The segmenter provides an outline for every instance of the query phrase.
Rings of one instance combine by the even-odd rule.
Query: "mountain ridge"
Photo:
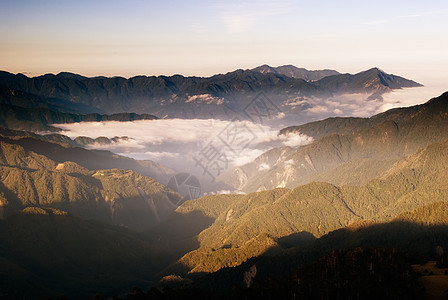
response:
[[[115,224],[122,225],[139,230],[145,230],[153,226],[175,208],[170,199],[181,199],[179,195],[154,179],[166,182],[174,171],[150,161],[136,161],[132,159],[118,156],[108,151],[94,151],[46,140],[33,135],[21,135],[17,132],[0,129],[0,217],[4,217],[29,205],[48,207],[64,210],[83,218],[92,218]],[[134,219],[128,216],[134,214]]]
[[[16,130],[35,131],[45,131],[56,132],[62,130],[52,125],[57,124],[66,124],[84,122],[121,121],[119,122],[142,120],[154,120],[158,118],[150,114],[124,113],[116,113],[111,115],[94,113],[86,114],[80,114],[61,112],[47,108],[39,107],[28,108],[6,104],[0,104],[0,126]]]
[[[331,118],[299,126],[289,127],[281,130],[279,134],[305,134],[315,138],[313,142],[307,145],[296,148],[284,147],[267,151],[250,163],[235,169],[220,179],[235,188],[248,192],[279,187],[294,187],[298,185],[321,179],[320,175],[327,173],[326,181],[331,177],[338,179],[354,170],[357,166],[351,162],[355,160],[362,161],[367,170],[371,170],[373,174],[364,173],[365,179],[373,178],[372,175],[386,170],[390,163],[432,143],[441,142],[448,138],[448,91],[439,96],[430,100],[423,104],[406,108],[394,109],[369,118]],[[343,165],[352,164],[343,173],[330,175],[331,170]],[[257,170],[260,164],[266,164],[270,167],[262,171]]]
[[[401,230],[398,223],[407,223],[407,227],[432,226],[441,226],[442,231],[447,232],[447,223],[448,175],[447,170],[448,140],[440,144],[432,144],[401,160],[391,167],[388,172],[362,186],[338,186],[327,183],[314,182],[291,189],[279,189],[253,193],[245,195],[225,195],[226,202],[213,217],[212,225],[204,226],[198,237],[200,246],[184,255],[177,263],[169,267],[165,272],[194,279],[196,272],[215,272],[218,265],[223,269],[232,266],[232,262],[236,260],[240,262],[268,251],[275,257],[276,249],[281,248],[283,237],[295,236],[295,247],[306,247],[314,242],[317,237],[320,244],[329,241],[340,246],[326,249],[335,249],[347,242],[352,247],[374,245],[366,238],[360,241],[356,239],[346,241],[337,237],[343,232],[364,231],[371,235],[379,234],[373,227],[398,227],[394,230]],[[182,213],[186,207],[197,212],[206,211],[215,206],[224,195],[216,195],[189,201],[180,206],[177,212]],[[386,239],[389,244],[400,244],[401,248],[411,247],[405,242]],[[424,243],[425,255],[431,254],[433,250]],[[174,218],[169,220],[182,227]],[[374,239],[385,244],[379,236]],[[178,217],[178,222],[184,220]],[[413,236],[410,231],[407,236]],[[448,242],[445,237],[443,243]]]
[[[285,65],[276,67],[272,67],[266,64],[252,69],[250,70],[256,71],[262,73],[272,73],[279,74],[294,78],[298,78],[303,79],[307,81],[316,81],[321,79],[327,76],[334,75],[339,75],[340,73],[338,71],[326,69],[320,70],[308,70],[304,68],[299,68],[292,65]]]
[[[84,114],[93,112],[105,114],[136,111],[153,114],[161,118],[166,116],[190,118],[199,117],[229,117],[229,109],[233,111],[232,115],[237,111],[245,107],[256,94],[262,91],[272,97],[272,101],[278,105],[294,96],[329,97],[336,93],[357,93],[361,91],[367,93],[382,93],[404,86],[420,86],[419,84],[401,77],[384,73],[378,70],[372,74],[366,71],[352,75],[348,74],[336,74],[324,77],[311,82],[303,79],[287,76],[283,67],[269,69],[274,71],[262,73],[253,69],[232,71],[225,74],[218,74],[208,77],[185,77],[181,75],[165,76],[137,76],[127,79],[120,77],[98,77],[88,78],[80,75],[68,73],[50,74],[31,78],[22,74],[16,75],[2,71],[0,73],[0,86],[34,95],[44,99],[57,99],[48,102],[54,103],[58,101],[72,103],[82,109]],[[293,70],[302,70],[298,68]]]

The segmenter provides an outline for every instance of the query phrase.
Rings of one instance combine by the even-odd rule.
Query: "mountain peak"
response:
[[[262,73],[278,73],[274,68],[266,64],[264,64],[262,65],[252,69],[248,69],[251,71],[254,71]]]
[[[272,67],[267,64],[264,64],[260,66],[253,69],[262,68],[268,68],[272,69]]]
[[[327,70],[329,69],[321,70],[308,70],[304,68],[299,68],[293,65],[289,64],[276,67],[272,67],[266,64],[254,68],[250,70],[252,71],[259,72],[264,74],[269,73],[286,76],[297,79],[302,79],[308,81],[316,81],[328,76],[335,75],[339,75],[340,73],[334,70]]]
[[[377,74],[381,73],[389,75],[390,74],[388,74],[384,71],[381,69],[377,67],[372,67],[374,68],[369,69],[363,72],[367,73],[376,74]]]
[[[387,73],[375,66],[374,68],[354,74],[345,74],[341,76],[329,76],[319,81],[319,84],[328,88],[334,92],[352,92],[357,90],[361,92],[379,92],[381,93],[388,92],[394,89],[400,89],[406,87],[419,87],[423,85],[413,81],[402,77]]]
[[[88,78],[81,75],[69,72],[61,72],[57,74],[56,77],[61,78],[68,79],[81,80],[86,79]]]

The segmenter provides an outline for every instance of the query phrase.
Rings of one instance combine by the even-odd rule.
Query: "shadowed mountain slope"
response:
[[[35,299],[52,296],[57,297],[63,294],[73,297],[89,297],[98,292],[104,293],[109,295],[120,294],[129,290],[136,284],[148,284],[147,279],[167,262],[162,251],[155,246],[150,240],[140,235],[125,229],[91,221],[83,221],[58,210],[46,208],[29,207],[18,213],[0,221],[0,278],[0,296],[10,298],[21,298],[25,297]]]

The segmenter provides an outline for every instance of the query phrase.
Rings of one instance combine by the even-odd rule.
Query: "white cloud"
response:
[[[156,160],[168,158],[178,158],[180,155],[180,153],[166,152],[156,152],[146,151],[148,152],[144,152],[145,157],[150,159],[151,160]]]
[[[316,114],[327,113],[329,110],[327,106],[320,105],[316,105],[306,110],[309,112],[313,114]]]
[[[232,190],[234,191],[228,190],[220,190],[218,191],[209,193],[205,193],[209,195],[228,194],[233,194],[242,195],[246,194],[245,192],[237,190]]]
[[[433,97],[440,95],[446,88],[446,84],[435,83],[434,85],[414,88],[406,88],[394,90],[392,92],[383,94],[380,98],[374,99],[369,99],[371,93],[359,93],[335,95],[329,98],[301,97],[292,98],[285,101],[282,105],[283,109],[288,112],[285,118],[289,123],[296,121],[296,126],[311,121],[318,120],[336,116],[353,117],[368,117],[385,111],[392,108],[415,105],[423,103]]]
[[[200,141],[206,139],[215,134],[217,130],[221,130],[228,124],[223,121],[209,119],[205,120],[198,120],[170,119],[168,120],[146,120],[130,122],[120,122],[116,121],[100,122],[83,122],[71,124],[56,124],[54,125],[67,131],[62,132],[69,137],[86,136],[94,138],[101,136],[111,137],[118,136],[126,136],[131,137],[135,141],[141,142],[144,141],[145,145],[153,145],[155,146],[168,143],[172,141],[179,142],[183,142],[187,143]]]
[[[259,137],[255,142],[261,147],[265,147],[265,145],[269,145],[272,147],[277,147],[284,146],[295,147],[304,145],[308,144],[313,141],[313,138],[308,136],[304,134],[293,133],[289,133],[281,135],[278,134],[278,131],[273,131],[268,133],[267,131],[265,135]]]
[[[278,119],[284,119],[286,115],[284,114],[286,113],[280,112],[273,118]]]
[[[196,95],[188,96],[187,100],[184,102],[189,103],[200,103],[211,104],[213,103],[217,105],[222,105],[224,101],[224,98],[216,97],[213,96],[209,94],[199,94],[201,95]]]
[[[285,101],[285,105],[288,106],[303,106],[309,103],[303,98],[305,97],[294,97],[296,98],[292,98]]]
[[[381,104],[376,108],[374,113],[380,113],[393,108],[410,106],[420,104],[440,95],[448,90],[445,80],[441,82],[426,83],[424,87],[414,88],[406,88],[395,90],[390,93],[383,95],[383,100]]]
[[[295,161],[291,159],[286,161],[283,163],[287,166],[295,166]]]
[[[337,108],[333,110],[333,113],[339,115],[343,113],[342,110],[341,110]]]
[[[269,165],[265,163],[261,163],[258,167],[258,171],[262,171],[269,170],[270,168],[270,166]]]
[[[197,172],[202,174],[202,170],[198,166],[197,160],[212,156],[213,152],[206,152],[214,149],[222,155],[221,161],[225,161],[226,170],[252,162],[257,157],[266,151],[274,147],[289,146],[294,147],[308,143],[312,141],[308,136],[294,134],[278,135],[278,130],[282,128],[273,128],[266,125],[255,124],[248,121],[228,121],[209,119],[204,120],[200,119],[163,119],[161,120],[146,120],[130,122],[85,122],[70,124],[60,124],[54,125],[63,129],[62,133],[72,138],[79,136],[87,136],[93,138],[101,136],[109,137],[122,136],[128,136],[129,139],[107,145],[91,144],[88,148],[109,150],[115,153],[142,160],[148,159],[153,160],[179,171]],[[236,131],[238,135],[234,135]]]
[[[291,147],[296,147],[305,145],[311,143],[313,140],[313,138],[303,134],[291,133],[289,133],[281,136],[284,136],[283,145]]]
[[[251,149],[249,148],[244,150],[239,154],[234,154],[230,152],[228,156],[230,161],[232,162],[235,167],[241,166],[247,164],[251,162],[256,158],[268,150],[268,148],[258,149]]]

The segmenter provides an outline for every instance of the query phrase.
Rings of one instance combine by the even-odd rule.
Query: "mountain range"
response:
[[[177,209],[178,215],[173,215],[165,221],[178,227],[187,222],[200,223],[200,218],[192,219],[182,216],[192,211],[209,219],[202,227],[197,237],[200,247],[188,253],[166,272],[184,276],[192,276],[199,272],[213,272],[220,268],[231,267],[248,259],[285,244],[292,243],[296,245],[307,244],[335,230],[345,227],[357,228],[385,222],[398,221],[414,222],[429,225],[442,225],[446,222],[441,215],[446,216],[446,202],[439,202],[448,199],[447,173],[448,142],[441,144],[432,144],[414,154],[400,160],[380,176],[361,186],[345,185],[336,185],[320,182],[314,182],[291,189],[278,189],[241,195],[225,195],[209,196],[186,203]],[[426,248],[427,256],[434,249]],[[293,236],[289,242],[283,237]],[[187,233],[182,239],[192,238]],[[163,223],[164,230],[170,227]],[[406,243],[399,247],[406,249]],[[392,244],[396,241],[385,239]],[[169,230],[165,235],[170,236]]]
[[[404,108],[395,109],[367,118],[331,118],[298,126],[289,127],[280,131],[279,135],[296,134],[304,134],[315,139],[312,143],[299,148],[285,147],[272,149],[258,157],[251,163],[235,169],[221,179],[235,189],[251,192],[281,187],[292,187],[314,181],[323,181],[338,184],[363,184],[390,168],[397,160],[435,142],[442,142],[448,139],[448,92],[430,100],[425,104]]]
[[[0,117],[0,126],[11,129],[31,131],[46,132],[44,131],[56,132],[61,130],[53,125],[55,124],[64,124],[82,122],[121,121],[119,122],[142,120],[153,120],[157,118],[149,114],[123,113],[118,113],[110,115],[102,115],[97,113],[81,114],[61,112],[41,107],[24,107],[7,104],[1,104]]]
[[[78,147],[73,147],[63,141],[69,137],[55,141],[61,135],[47,136],[41,136],[31,133],[0,129],[0,143],[2,183],[0,187],[2,194],[2,214],[8,215],[29,205],[55,205],[54,208],[61,208],[74,214],[86,218],[91,217],[112,223],[121,224],[116,217],[121,209],[132,210],[136,206],[140,208],[142,218],[130,218],[131,210],[127,212],[129,222],[136,222],[134,229],[142,229],[156,223],[158,214],[162,215],[173,209],[172,204],[168,199],[165,187],[152,178],[165,182],[174,175],[174,171],[151,161],[138,161],[125,157],[119,156],[108,151],[89,150]],[[129,201],[124,205],[119,201]],[[115,206],[120,208],[116,211]],[[125,221],[124,225],[129,226]],[[114,191],[118,187],[118,192]]]
[[[352,249],[356,247],[382,247],[398,249],[412,255],[406,260],[409,268],[411,263],[439,258],[437,248],[446,248],[446,216],[448,143],[444,128],[447,115],[448,94],[446,93],[419,106],[391,110],[369,119],[330,119],[302,126],[285,129],[282,133],[304,130],[316,138],[315,145],[303,146],[293,150],[301,153],[305,149],[314,155],[329,153],[335,147],[333,135],[347,135],[346,140],[365,141],[358,151],[355,146],[347,147],[355,153],[366,153],[364,161],[355,157],[351,162],[327,172],[337,184],[325,182],[297,183],[293,189],[279,188],[242,195],[223,195],[209,196],[184,203],[176,212],[160,225],[158,233],[175,247],[187,244],[186,254],[162,273],[166,281],[180,282],[195,281],[189,286],[197,293],[205,289],[212,293],[234,293],[233,286],[240,285],[245,292],[251,291],[244,288],[246,275],[255,273],[259,284],[255,290],[262,289],[266,294],[273,288],[278,295],[277,285],[282,285],[285,279],[267,285],[266,280],[289,274],[329,251],[337,249]],[[183,228],[188,223],[193,230],[180,233],[174,228]],[[328,123],[336,125],[331,130],[330,139],[326,132],[329,128]],[[182,295],[191,293],[188,289],[177,290]],[[391,134],[391,129],[403,134]],[[378,156],[374,159],[369,158],[373,153]],[[292,158],[284,156],[286,162]],[[325,142],[330,145],[324,149]],[[273,150],[274,154],[281,152]]]
[[[294,78],[301,79],[308,81],[316,81],[328,76],[336,75],[340,75],[340,73],[334,70],[324,69],[326,70],[308,70],[304,68],[298,68],[292,65],[287,65],[276,67],[272,67],[268,65],[263,65],[252,69],[252,71],[260,72],[264,74],[269,73],[283,75]]]
[[[379,69],[375,68],[352,75],[329,70],[310,71],[292,66],[283,66],[275,68],[264,65],[250,70],[238,70],[224,74],[220,74],[209,77],[185,77],[181,75],[165,76],[138,76],[127,79],[120,77],[107,78],[103,77],[90,78],[70,73],[49,74],[31,78],[21,74],[15,75],[4,71],[0,72],[0,103],[31,108],[42,107],[62,112],[111,114],[127,112],[149,113],[158,117],[205,118],[216,118],[233,119],[258,93],[262,92],[269,96],[272,102],[279,107],[299,97],[312,97],[327,98],[346,93],[365,93],[367,98],[373,94],[375,98],[382,93],[405,87],[417,87],[421,85],[411,80],[388,74]]]
[[[354,75],[341,74],[331,70],[309,71],[291,66],[277,67],[261,66],[252,70],[241,70],[207,78],[175,76],[120,78],[90,78],[68,73],[30,78],[4,72],[0,74],[1,109],[0,148],[0,299],[57,297],[86,298],[119,297],[123,299],[177,299],[200,298],[271,299],[361,298],[422,299],[432,290],[446,290],[446,251],[448,247],[448,92],[419,105],[389,110],[368,118],[335,117],[281,129],[279,136],[309,136],[314,141],[304,146],[274,148],[264,153],[250,163],[232,170],[218,178],[225,187],[246,193],[208,195],[183,202],[178,192],[164,185],[176,172],[155,162],[134,160],[108,151],[89,150],[81,147],[93,143],[112,143],[128,137],[71,139],[58,133],[39,135],[39,130],[52,130],[53,124],[88,121],[153,119],[166,116],[173,117],[190,105],[202,106],[201,117],[212,106],[222,106],[232,112],[235,104],[261,91],[281,94],[274,104],[298,95],[322,96],[340,93],[363,93],[374,98],[393,89],[419,84],[374,68]],[[435,275],[424,271],[428,263],[433,264]]]
[[[163,185],[153,179],[131,170],[111,169],[104,170],[92,167],[106,164],[110,167],[114,164],[126,167],[126,161],[120,158],[108,157],[107,153],[97,153],[79,148],[64,148],[60,145],[31,138],[25,138],[11,139],[3,136],[0,140],[0,155],[1,159],[0,176],[0,199],[1,212],[0,217],[4,217],[29,206],[50,207],[63,210],[73,215],[86,219],[95,219],[112,224],[120,225],[140,231],[151,228],[164,216],[176,208],[167,197],[180,197],[176,192],[170,191]],[[147,169],[145,173],[151,172],[150,165],[141,165],[140,169]],[[128,159],[127,168],[132,167],[132,160]],[[75,162],[79,162],[95,171],[90,170]]]

